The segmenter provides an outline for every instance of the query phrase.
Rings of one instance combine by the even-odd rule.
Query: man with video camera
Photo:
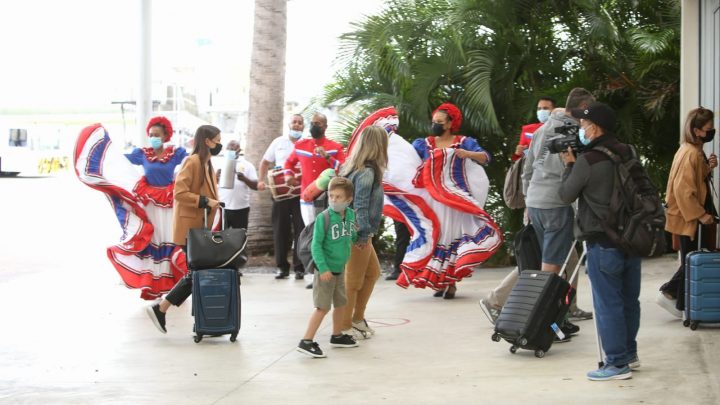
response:
[[[616,113],[604,103],[592,103],[587,107],[573,110],[572,115],[580,120],[579,139],[583,146],[582,152],[576,156],[575,151],[570,146],[560,154],[566,166],[563,173],[560,194],[561,199],[568,204],[578,199],[578,206],[576,236],[587,243],[587,268],[592,287],[594,306],[600,340],[605,353],[604,366],[586,374],[590,380],[599,381],[632,378],[632,370],[639,367],[636,338],[640,321],[640,308],[639,299],[641,276],[641,258],[625,252],[612,242],[605,230],[604,223],[608,222],[613,215],[609,208],[616,180],[615,164],[604,148],[625,161],[632,156],[632,149],[627,145],[619,142],[613,133],[616,123]]]
[[[527,154],[522,176],[524,191],[529,219],[538,237],[542,251],[542,271],[559,272],[573,244],[573,229],[574,211],[570,202],[563,201],[559,194],[564,166],[559,156],[559,149],[550,150],[550,146],[561,147],[563,151],[574,142],[577,143],[578,121],[569,114],[572,108],[584,108],[596,100],[588,90],[581,88],[573,88],[568,95],[565,108],[557,108],[552,112],[548,121],[535,132]],[[561,329],[566,337],[555,342],[568,342],[571,336],[579,331],[579,327],[569,322],[565,322]],[[570,315],[584,315],[576,319],[589,319],[593,315],[576,308],[570,310]],[[567,268],[574,268],[578,258],[574,251]]]

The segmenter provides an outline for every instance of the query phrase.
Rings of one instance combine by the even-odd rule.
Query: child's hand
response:
[[[328,271],[325,272],[320,274],[320,280],[326,282],[331,281],[334,276],[333,276],[332,272]]]

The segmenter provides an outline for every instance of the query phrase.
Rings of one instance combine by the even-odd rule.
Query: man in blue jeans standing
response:
[[[602,347],[605,354],[604,367],[587,373],[589,380],[598,381],[632,378],[632,369],[637,369],[640,365],[637,353],[637,337],[640,321],[640,310],[639,297],[641,281],[641,258],[627,254],[612,243],[603,230],[602,223],[608,221],[612,214],[608,209],[615,179],[615,165],[606,154],[593,148],[601,146],[624,158],[631,154],[629,146],[619,142],[613,133],[616,123],[616,113],[603,103],[593,103],[586,107],[572,110],[572,115],[580,120],[579,139],[584,146],[577,158],[571,148],[560,154],[565,166],[559,195],[563,201],[570,203],[578,199],[578,211],[576,219],[576,238],[587,243],[587,268],[592,288],[595,315]]]

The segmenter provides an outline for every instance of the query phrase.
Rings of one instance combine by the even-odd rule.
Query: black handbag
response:
[[[541,270],[542,262],[542,250],[538,239],[532,224],[526,224],[520,231],[516,233],[514,241],[514,250],[518,271],[521,272],[524,270]]]
[[[204,227],[189,229],[187,237],[187,265],[190,270],[211,269],[237,269],[243,266],[247,261],[245,250],[247,242],[246,229],[233,228],[225,229],[225,216],[224,209],[220,207],[222,230],[215,232],[208,228],[207,221],[207,209],[204,216]]]

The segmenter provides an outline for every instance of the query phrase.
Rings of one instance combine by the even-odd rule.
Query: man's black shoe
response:
[[[295,280],[303,280],[304,278],[304,272],[295,272]]]
[[[560,328],[563,333],[567,336],[571,336],[576,334],[579,332],[580,328],[576,325],[568,321],[566,321]]]
[[[385,280],[390,280],[388,281],[396,280],[399,278],[400,274],[400,272],[394,271],[385,278]]]
[[[288,277],[289,275],[289,270],[279,270],[276,275],[275,278],[276,279],[284,279]]]

